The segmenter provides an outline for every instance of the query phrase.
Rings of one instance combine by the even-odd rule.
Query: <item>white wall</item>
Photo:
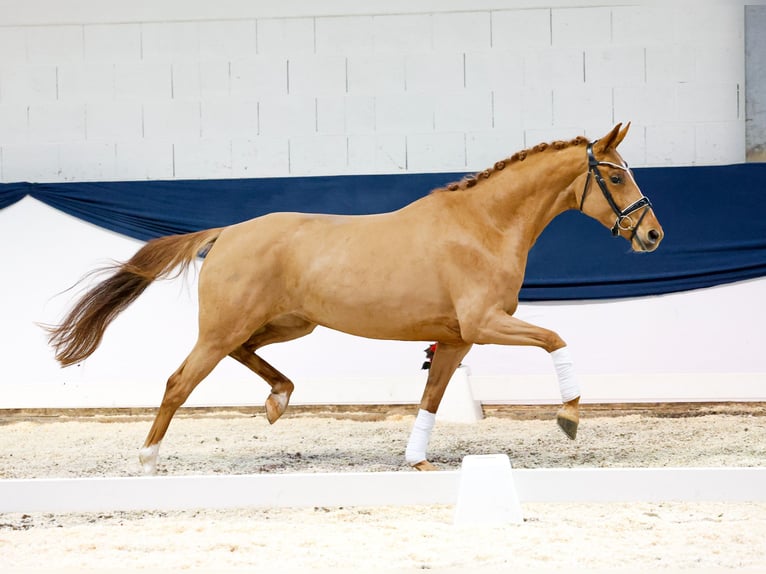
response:
[[[517,1],[383,2],[309,2],[187,1],[127,2],[6,0],[0,4],[0,179],[36,181],[243,177],[318,174],[479,170],[525,146],[584,133],[596,138],[618,121],[635,122],[623,155],[635,166],[733,163],[745,159],[743,3],[714,1],[649,3],[565,1],[552,8],[538,8],[541,3]]]

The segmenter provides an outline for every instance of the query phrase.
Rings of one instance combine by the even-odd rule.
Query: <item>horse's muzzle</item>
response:
[[[651,252],[657,249],[663,238],[664,234],[662,230],[652,227],[645,230],[638,229],[635,239],[639,240],[634,242],[634,247],[640,247],[637,250],[645,252]]]

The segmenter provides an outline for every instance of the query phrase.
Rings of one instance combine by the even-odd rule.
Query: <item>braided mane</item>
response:
[[[578,136],[569,141],[556,141],[549,143],[541,143],[536,145],[530,149],[525,149],[517,152],[508,158],[497,162],[492,166],[480,172],[464,177],[461,181],[451,183],[444,187],[433,190],[431,193],[437,193],[447,191],[453,191],[464,190],[475,186],[481,180],[488,179],[492,174],[518,162],[524,161],[528,156],[546,151],[551,149],[556,150],[561,150],[572,146],[587,145],[590,141],[583,136]]]

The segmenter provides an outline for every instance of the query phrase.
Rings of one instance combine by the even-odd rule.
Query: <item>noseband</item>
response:
[[[617,237],[620,231],[630,231],[630,241],[636,240],[642,248],[646,247],[636,234],[637,230],[648,211],[653,207],[648,197],[642,195],[638,200],[621,210],[616,203],[597,166],[606,165],[630,173],[628,167],[609,162],[597,160],[593,152],[594,141],[587,145],[588,167],[588,172],[579,208],[581,212],[590,186],[591,176],[595,179],[607,202],[616,216],[616,220],[611,230],[612,235]],[[643,210],[634,225],[631,215],[639,210]]]

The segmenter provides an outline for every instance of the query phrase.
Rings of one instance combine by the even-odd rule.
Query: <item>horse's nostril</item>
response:
[[[661,236],[660,232],[655,229],[650,229],[647,234],[648,240],[653,244],[657,243]]]

